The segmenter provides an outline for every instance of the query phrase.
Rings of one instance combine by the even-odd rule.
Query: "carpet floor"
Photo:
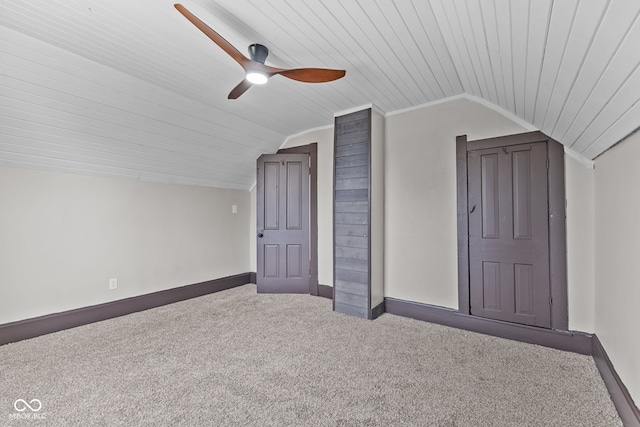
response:
[[[331,300],[305,295],[259,295],[251,284],[230,290],[0,347],[0,426],[28,425],[75,426],[379,426],[622,426],[619,417],[591,357],[526,344],[385,314],[372,322],[332,312]]]

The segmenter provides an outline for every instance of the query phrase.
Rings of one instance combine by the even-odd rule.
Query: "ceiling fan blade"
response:
[[[315,68],[302,68],[298,69],[280,70],[274,72],[273,74],[279,74],[290,79],[303,82],[312,83],[319,83],[333,81],[341,78],[345,76],[346,72],[345,70],[338,70]]]
[[[237,62],[244,68],[253,61],[245,56],[225,39],[215,31],[180,4],[174,4],[174,7],[192,23],[220,47]]]
[[[245,80],[241,81],[228,95],[228,99],[236,99],[249,89],[252,85],[252,84],[245,79]]]

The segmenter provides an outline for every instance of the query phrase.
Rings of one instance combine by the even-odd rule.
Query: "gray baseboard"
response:
[[[250,283],[250,273],[243,273],[237,275],[170,289],[101,304],[38,317],[0,325],[0,345],[23,340],[83,325],[117,317],[213,293]]]
[[[255,272],[250,272],[250,283],[255,284],[257,283],[257,273]]]
[[[385,312],[385,303],[383,300],[382,302],[373,308],[371,312],[371,319],[373,320],[377,318]]]
[[[392,298],[385,298],[385,312],[401,316],[485,334],[577,353],[592,356],[625,427],[640,427],[640,413],[626,387],[617,374],[601,343],[596,335],[579,332],[556,331],[481,318],[461,313],[455,310],[436,306]]]
[[[318,296],[330,299],[333,299],[333,288],[334,287],[326,285],[320,284],[318,286],[318,290],[319,294]]]
[[[558,349],[587,355],[591,355],[591,335],[580,332],[551,330],[488,319],[460,313],[452,309],[391,298],[385,298],[385,311],[389,313],[476,332],[508,339],[535,344]]]
[[[592,341],[592,356],[603,380],[608,390],[625,427],[640,427],[640,411],[634,402],[626,387],[618,375],[602,344],[594,333]]]

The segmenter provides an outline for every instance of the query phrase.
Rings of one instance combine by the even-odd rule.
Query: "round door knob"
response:
[[[261,238],[263,237],[263,233],[258,233],[258,237]]]

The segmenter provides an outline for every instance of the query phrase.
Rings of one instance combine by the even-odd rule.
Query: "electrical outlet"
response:
[[[235,214],[237,213],[237,205],[232,205],[232,213]]]
[[[118,284],[117,282],[117,278],[113,278],[109,279],[109,289],[112,290],[117,289]]]

